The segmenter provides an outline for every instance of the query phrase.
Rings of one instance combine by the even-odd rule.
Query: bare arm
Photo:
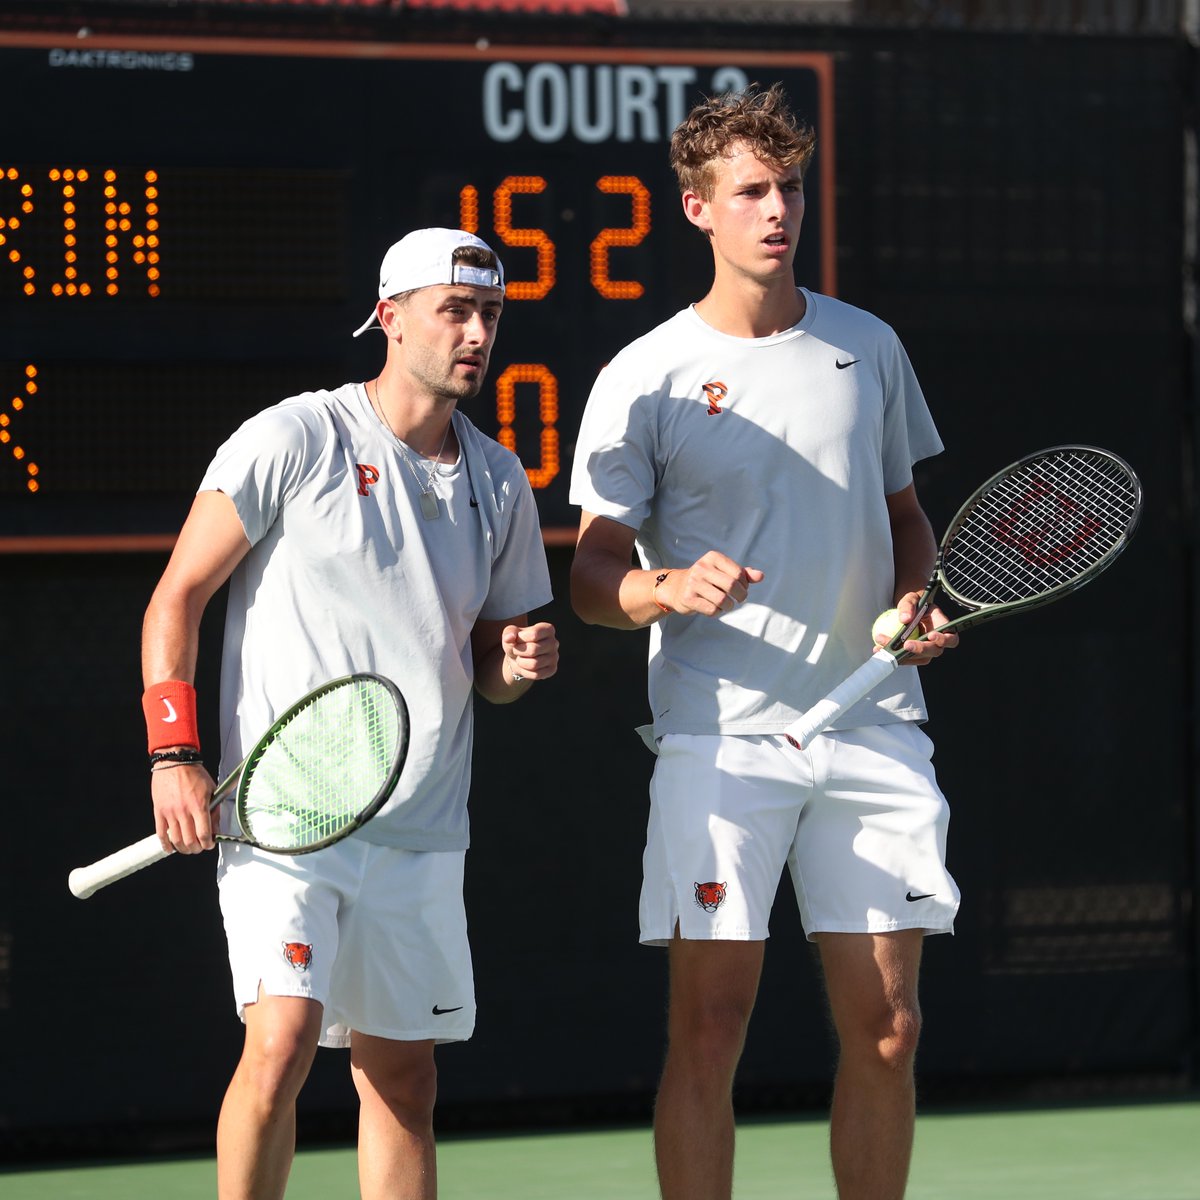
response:
[[[716,616],[745,600],[750,586],[764,578],[762,570],[743,566],[714,549],[689,566],[665,570],[646,570],[633,566],[632,557],[636,531],[616,521],[584,512],[571,571],[571,598],[576,613],[584,622],[622,629],[634,629],[646,626],[672,612]]]
[[[194,683],[201,617],[210,599],[250,548],[232,501],[221,492],[202,492],[196,497],[167,566],[153,594],[143,621],[142,646],[143,685],[148,686],[171,679]],[[164,845],[189,854],[213,847],[213,828],[208,806],[214,781],[203,766],[184,766],[154,771],[151,784],[157,832]]]
[[[474,684],[477,691],[492,703],[508,703],[522,696],[534,681],[550,678],[557,670],[559,648],[554,626],[545,622],[528,625],[528,614],[523,614],[504,621],[477,621],[472,631],[471,642],[475,673]]]
[[[907,624],[916,612],[916,603],[924,589],[937,555],[937,541],[931,525],[918,499],[914,484],[886,497],[892,536],[895,580],[894,599],[900,620]],[[921,666],[958,644],[958,635],[931,632],[947,621],[945,614],[935,606],[922,619],[922,629],[928,636],[921,642],[910,641],[905,644],[908,650],[920,650],[919,656],[908,660],[909,665]]]

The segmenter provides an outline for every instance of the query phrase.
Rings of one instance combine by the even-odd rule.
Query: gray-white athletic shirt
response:
[[[417,504],[420,489],[395,436],[379,421],[360,383],[293,397],[249,419],[218,451],[199,488],[230,495],[252,548],[231,577],[224,641],[221,687],[222,771],[235,767],[276,717],[309,690],[334,677],[358,671],[375,671],[396,681],[411,711],[409,755],[396,790],[380,814],[356,835],[374,843],[418,850],[463,849],[470,841],[467,812],[472,738],[473,664],[469,636],[477,619],[504,620],[546,604],[552,597],[535,502],[524,469],[515,455],[477,430],[461,412],[452,417],[461,450],[457,463],[436,468],[441,516],[425,521]],[[409,451],[423,482],[432,464]]]
[[[803,290],[807,313],[795,327],[771,337],[752,339],[725,335],[708,326],[692,308],[682,311],[617,354],[595,381],[576,444],[570,499],[584,510],[633,527],[641,564],[649,569],[686,568],[712,548],[765,573],[744,604],[716,619],[672,614],[651,626],[648,682],[654,733],[777,733],[870,655],[872,620],[893,603],[894,569],[886,498],[912,483],[912,464],[943,449],[906,353],[892,329],[876,317],[832,298]],[[841,719],[838,728],[925,718],[924,703],[915,669],[903,669]]]

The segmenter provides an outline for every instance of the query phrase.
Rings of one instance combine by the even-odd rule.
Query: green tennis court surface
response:
[[[921,1117],[908,1200],[1200,1200],[1200,1101],[1124,1106],[935,1114]],[[446,1200],[650,1200],[657,1198],[649,1131],[640,1128],[511,1136],[447,1137],[439,1147],[440,1198]],[[746,1120],[739,1128],[735,1200],[836,1200],[827,1161],[825,1121],[809,1117],[801,1120]],[[213,1160],[206,1158],[55,1169],[0,1171],[0,1195],[6,1200],[86,1200],[211,1197],[215,1192]],[[357,1195],[353,1149],[322,1149],[299,1153],[292,1174],[287,1200],[317,1200]]]

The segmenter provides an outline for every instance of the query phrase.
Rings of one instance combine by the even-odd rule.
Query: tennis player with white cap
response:
[[[354,336],[378,327],[386,338],[386,361],[377,379],[294,396],[252,417],[216,452],[145,616],[142,655],[156,828],[165,845],[189,854],[213,847],[215,831],[207,809],[214,781],[200,760],[194,683],[201,614],[216,589],[229,580],[220,698],[221,774],[241,761],[259,733],[295,699],[330,678],[366,669],[395,679],[408,701],[412,728],[409,756],[396,790],[379,815],[343,843],[290,859],[222,842],[218,875],[237,1009],[245,1025],[245,1049],[225,1097],[217,1132],[219,1197],[282,1197],[295,1149],[295,1103],[319,1044],[347,1047],[360,1102],[359,1185],[365,1199],[429,1200],[437,1194],[432,1117],[436,1086],[435,1043],[468,1039],[474,1028],[475,1000],[461,889],[468,823],[473,691],[498,704],[512,701],[557,670],[558,644],[553,626],[527,615],[552,598],[533,494],[521,462],[457,411],[482,388],[504,301],[503,267],[488,245],[465,231],[435,228],[413,231],[390,248],[382,261],[377,304]]]

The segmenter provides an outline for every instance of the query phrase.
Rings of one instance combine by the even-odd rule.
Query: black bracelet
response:
[[[159,762],[173,762],[179,764],[202,764],[203,759],[200,750],[195,748],[182,748],[184,749],[159,751],[149,754],[149,765],[152,770]]]
[[[656,576],[652,590],[652,601],[656,607],[666,614],[670,615],[674,611],[659,602],[656,595],[658,587],[663,583],[670,574],[670,570],[666,570]]]

